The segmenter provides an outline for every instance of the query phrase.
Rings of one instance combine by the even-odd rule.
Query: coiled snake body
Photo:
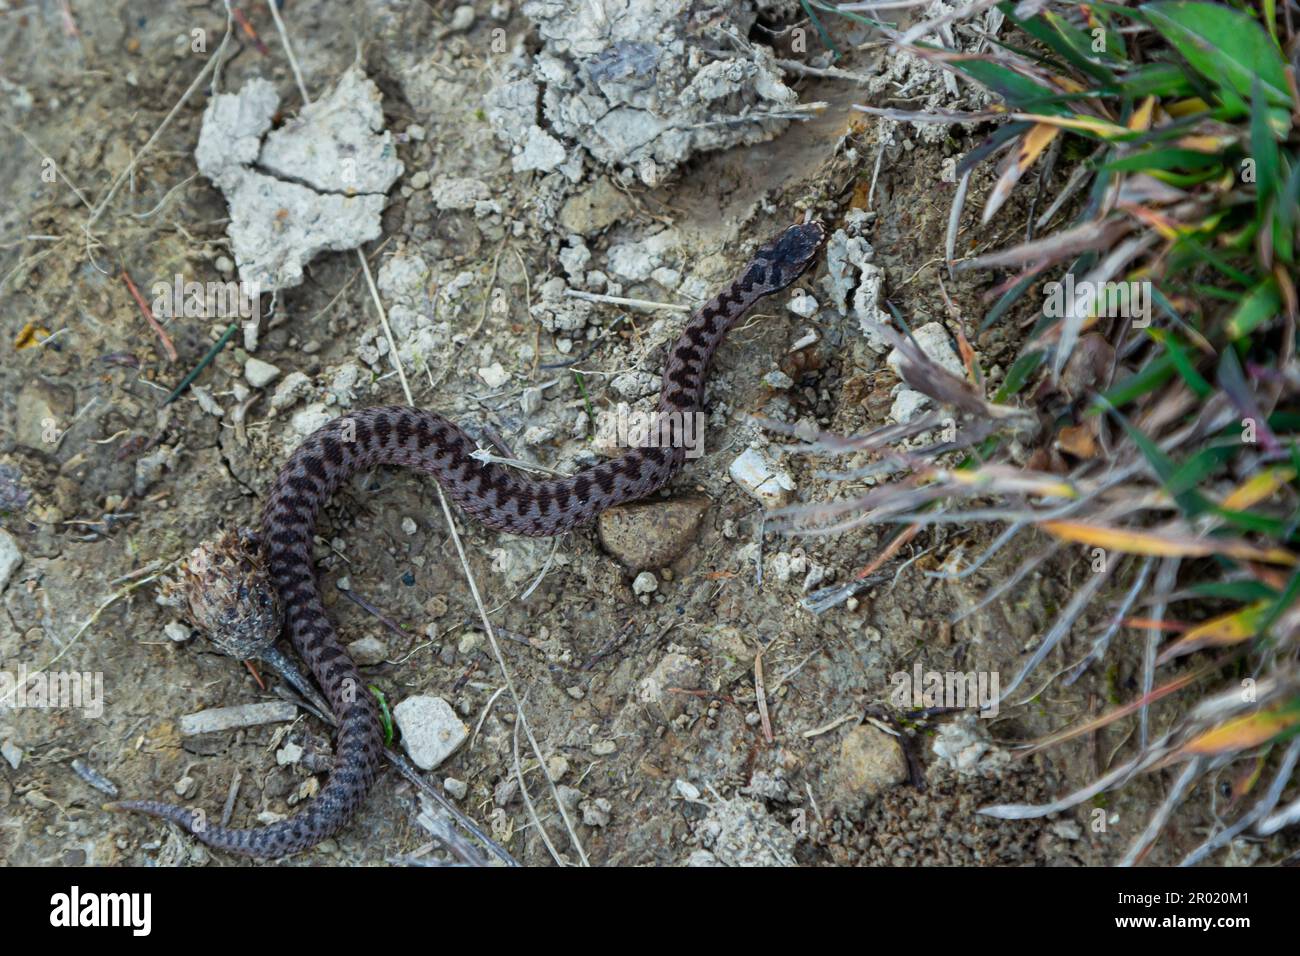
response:
[[[376,704],[325,612],[312,563],[313,535],[318,512],[344,480],[356,472],[379,465],[406,465],[432,474],[463,509],[491,528],[527,536],[552,536],[588,521],[614,504],[637,499],[663,486],[682,465],[686,452],[680,441],[666,443],[671,447],[640,447],[561,480],[525,481],[506,468],[471,456],[477,445],[462,429],[436,413],[400,406],[367,408],[335,419],[304,440],[279,473],[262,513],[262,533],[270,576],[284,606],[286,625],[294,647],[310,668],[339,722],[336,755],[330,778],[306,809],[290,819],[250,830],[208,825],[203,812],[154,801],[123,801],[114,808],[138,811],[174,821],[211,847],[254,857],[278,857],[307,849],[332,835],[352,817],[376,778],[381,758],[381,733]],[[738,278],[692,316],[668,357],[658,408],[668,422],[700,410],[710,360],[729,329],[756,300],[790,286],[811,264],[826,234],[822,224],[815,221],[790,227],[758,250]]]

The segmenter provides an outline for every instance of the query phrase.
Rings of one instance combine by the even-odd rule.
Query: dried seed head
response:
[[[163,580],[162,601],[180,608],[220,651],[241,660],[259,657],[277,639],[283,620],[283,609],[276,591],[268,576],[264,554],[255,533],[243,528],[225,531],[218,539],[202,542],[179,565],[179,578]]]

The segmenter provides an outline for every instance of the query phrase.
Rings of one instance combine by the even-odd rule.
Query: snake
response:
[[[683,465],[687,451],[677,430],[684,416],[701,411],[710,362],[730,329],[758,300],[789,287],[810,267],[827,235],[822,222],[813,220],[789,227],[758,249],[734,280],[693,313],[666,358],[657,410],[671,440],[647,442],[562,479],[526,479],[503,464],[474,455],[478,444],[460,427],[438,413],[409,406],[372,406],[337,417],[308,436],[292,453],[275,479],[262,511],[260,543],[267,573],[283,608],[284,624],[294,648],[310,669],[338,723],[335,752],[330,774],[315,797],[293,817],[253,829],[211,825],[204,811],[152,800],[127,800],[110,805],[109,809],[141,812],[173,822],[212,848],[248,857],[277,858],[307,850],[341,830],[355,814],[377,778],[384,748],[379,708],[326,613],[313,564],[314,531],[320,510],[348,477],[381,465],[409,467],[432,475],[460,508],[489,528],[521,536],[551,537],[588,522],[610,507],[644,497],[664,486]]]

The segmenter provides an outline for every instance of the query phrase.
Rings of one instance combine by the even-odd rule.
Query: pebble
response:
[[[451,21],[449,25],[450,30],[456,32],[463,32],[469,29],[472,25],[476,16],[474,7],[469,4],[465,4],[456,7],[453,12]]]
[[[286,766],[296,764],[301,760],[305,749],[299,744],[289,741],[284,744],[276,753],[277,766]]]
[[[892,420],[901,424],[905,424],[911,421],[923,412],[929,403],[929,398],[922,393],[906,388],[901,388],[895,398],[889,414]]]
[[[965,370],[952,345],[947,331],[941,323],[934,321],[915,329],[913,335],[917,345],[928,357],[958,378],[965,379]],[[902,353],[897,349],[892,349],[886,360],[890,368],[901,378]]]
[[[352,642],[347,645],[348,652],[358,666],[373,666],[384,662],[388,656],[388,647],[380,638],[373,636],[366,636]]]
[[[23,562],[23,556],[18,547],[16,540],[8,531],[0,529],[0,591],[3,591],[13,574]]]
[[[425,189],[430,184],[430,176],[428,172],[424,170],[419,170],[411,176],[410,184],[411,188],[417,191]]]
[[[835,769],[835,779],[837,794],[846,801],[859,801],[873,799],[888,787],[906,781],[908,774],[907,760],[896,738],[868,724],[862,724],[852,729],[841,742],[838,762]]]
[[[259,359],[251,357],[245,361],[244,370],[244,375],[249,384],[255,388],[262,388],[268,385],[280,375],[280,369],[276,366]]]
[[[523,390],[520,399],[520,407],[523,414],[527,416],[534,414],[541,408],[543,400],[543,392],[541,388],[537,387],[528,387]]]
[[[427,695],[418,695],[405,699],[393,709],[393,718],[402,733],[402,745],[411,759],[421,770],[430,770],[442,763],[468,738],[469,730],[448,702],[441,698]]]
[[[582,802],[579,807],[582,814],[582,823],[592,827],[604,827],[610,823],[612,803],[604,797]]]
[[[24,754],[23,750],[15,744],[12,740],[7,739],[0,744],[0,754],[11,767],[14,771],[18,770],[22,761]]]
[[[709,498],[701,496],[685,497],[660,501],[638,502],[611,507],[600,514],[597,524],[599,539],[603,547],[631,572],[665,567],[682,555],[696,538],[701,522],[711,503]]]
[[[401,530],[407,535],[414,535],[418,529],[418,526],[415,520],[409,517],[404,517],[401,522]]]
[[[205,733],[216,732],[263,724],[293,720],[297,714],[297,707],[289,701],[273,701],[218,708],[214,708],[183,716],[179,720],[180,733],[184,736],[194,736]]]
[[[191,629],[184,624],[178,621],[172,621],[165,625],[163,630],[166,637],[170,640],[176,643],[182,643],[186,641],[191,637],[192,633]]]
[[[809,318],[817,312],[819,304],[815,298],[802,290],[796,290],[788,305],[789,310],[802,318]]]
[[[796,486],[792,478],[758,449],[749,448],[734,460],[729,467],[729,474],[734,482],[769,509],[782,507],[793,499]]]
[[[499,388],[506,384],[510,379],[510,373],[505,370],[498,361],[489,366],[478,368],[478,374],[488,386],[490,388]]]
[[[699,788],[688,781],[678,778],[674,783],[674,788],[677,794],[688,801],[696,801],[701,799],[701,792]]]
[[[593,743],[591,747],[592,754],[596,756],[606,756],[614,754],[617,750],[617,746],[615,742],[611,740],[600,740]]]
[[[778,369],[767,372],[762,379],[764,385],[775,390],[788,390],[794,386],[794,381],[789,375]]]
[[[194,778],[188,775],[185,775],[176,781],[173,788],[175,793],[179,796],[187,799],[193,796],[197,791],[197,783]]]
[[[462,800],[468,795],[468,788],[467,783],[456,778],[452,777],[446,777],[443,783],[443,788],[447,795],[456,800]]]
[[[292,405],[301,399],[308,396],[312,390],[312,383],[308,376],[300,371],[294,371],[285,377],[277,386],[270,401],[271,411],[279,411]]]
[[[658,589],[658,581],[656,577],[652,572],[644,571],[637,575],[632,584],[633,593],[640,595],[652,593]]]

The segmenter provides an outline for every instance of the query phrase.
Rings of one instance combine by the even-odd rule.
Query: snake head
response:
[[[274,644],[283,624],[283,607],[268,574],[265,555],[257,535],[248,529],[226,530],[218,538],[201,543],[179,565],[179,578],[164,580],[161,601],[181,609],[195,626],[222,652],[241,660],[260,657]]]
[[[811,265],[826,237],[826,227],[820,220],[813,220],[809,222],[789,227],[773,240],[758,249],[745,274],[745,280],[764,294],[780,290],[791,284]]]

